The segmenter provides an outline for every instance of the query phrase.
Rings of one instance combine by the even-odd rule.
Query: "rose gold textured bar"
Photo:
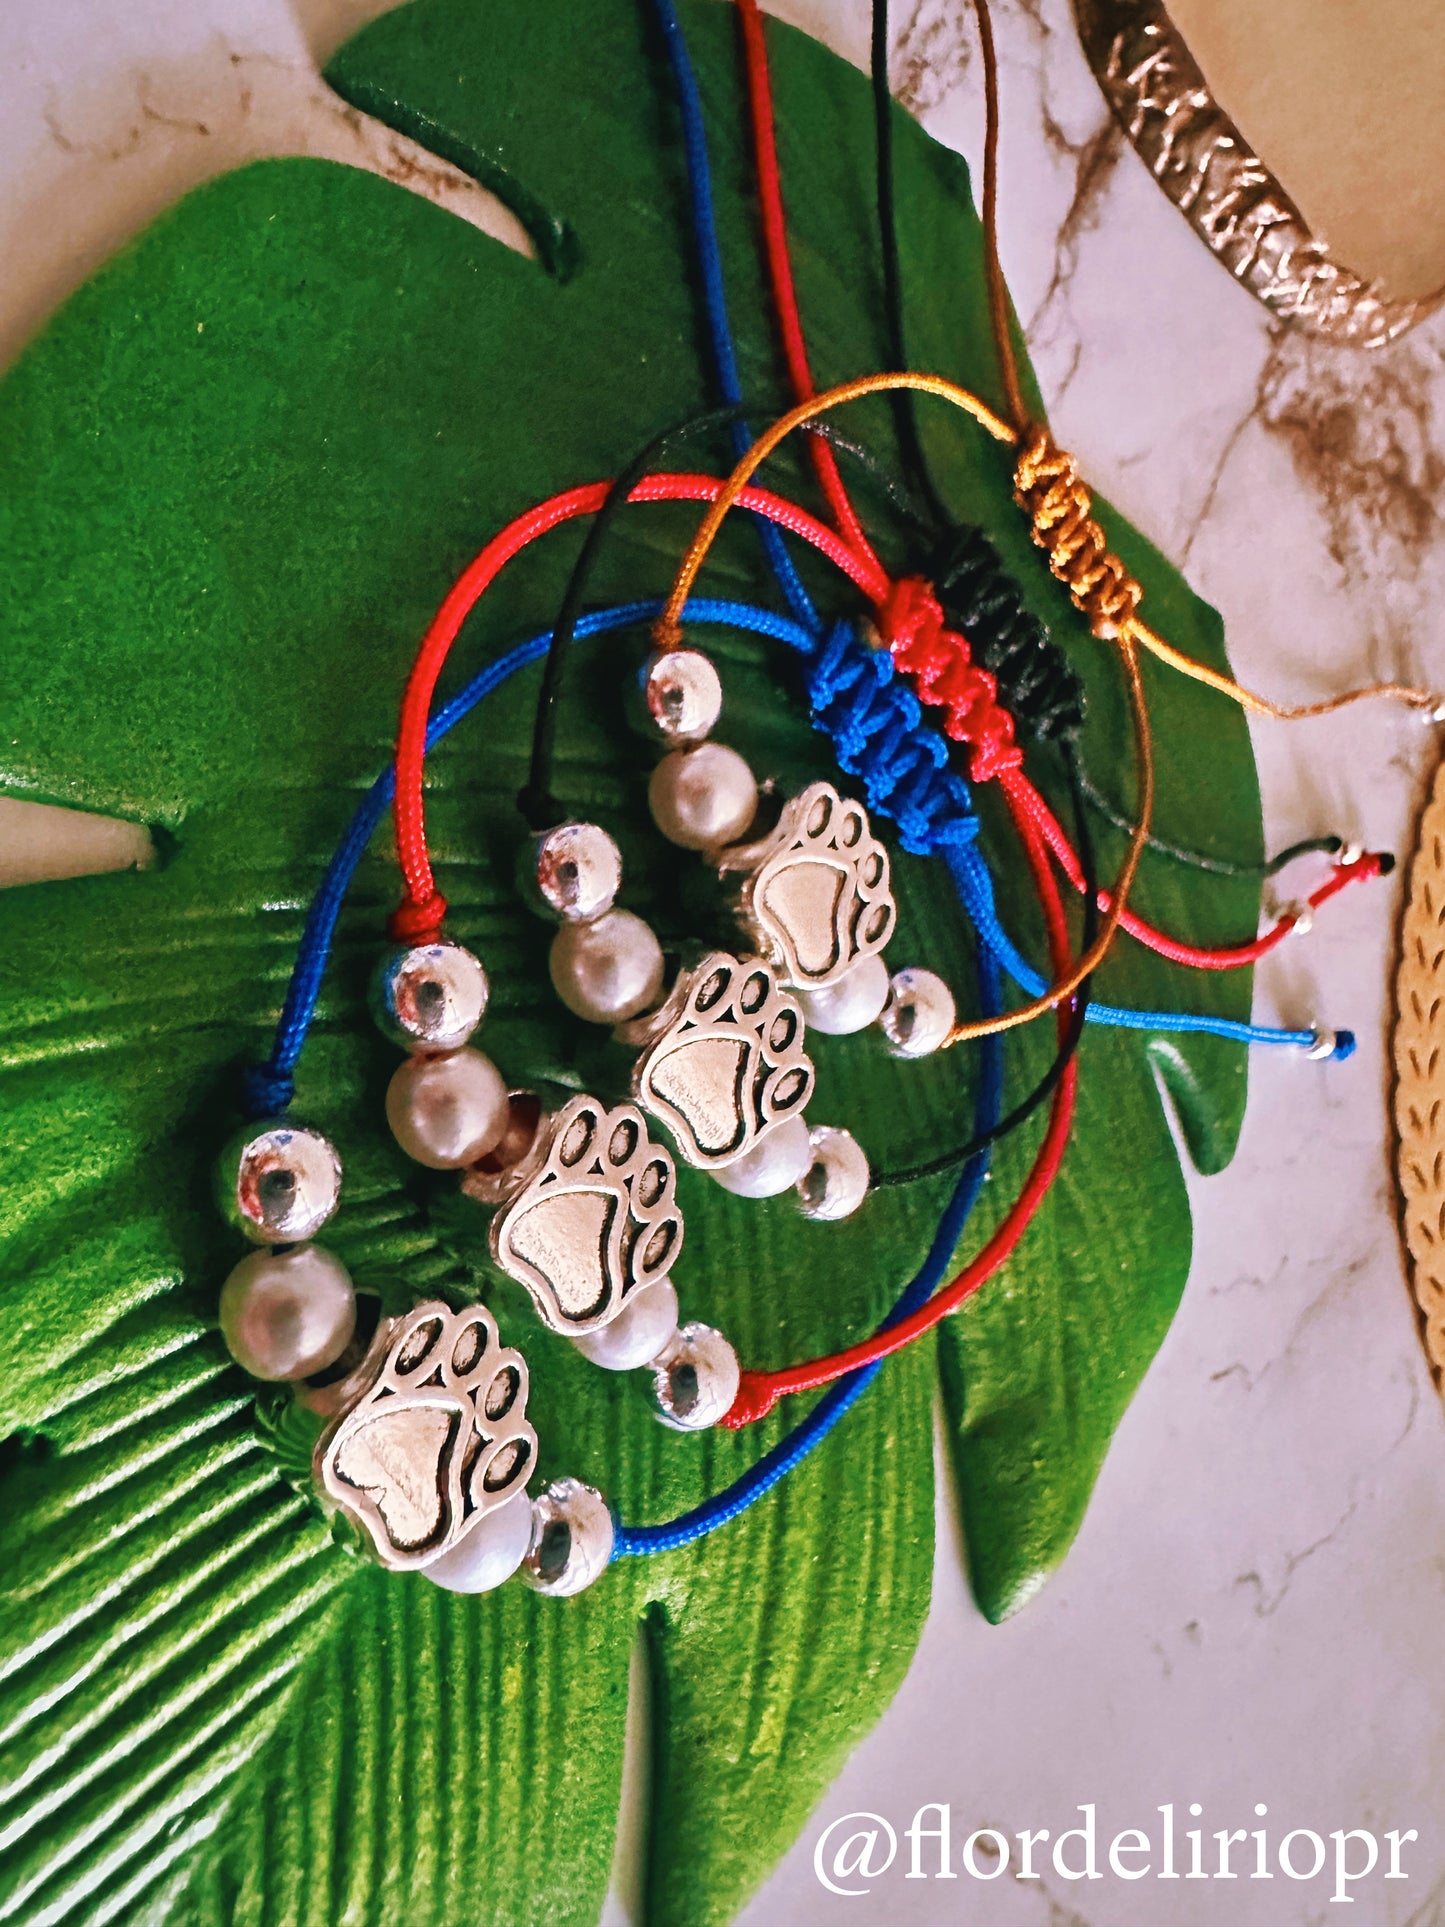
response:
[[[1400,962],[1396,985],[1393,1051],[1395,1077],[1394,1104],[1401,1217],[1424,1344],[1438,1385],[1445,1373],[1445,766],[1436,775],[1407,875],[1408,900],[1402,924]]]
[[[1393,341],[1445,301],[1445,289],[1422,299],[1397,300],[1333,259],[1325,243],[1312,233],[1302,213],[1212,95],[1204,75],[1160,0],[1073,0],[1084,51],[1114,115],[1161,188],[1238,281],[1278,317],[1343,345],[1374,347]]]

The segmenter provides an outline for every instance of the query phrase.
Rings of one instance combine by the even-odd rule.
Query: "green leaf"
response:
[[[322,162],[263,163],[193,193],[71,300],[0,388],[0,539],[12,573],[3,613],[1,787],[162,827],[162,868],[10,892],[0,962],[0,1546],[9,1585],[0,1621],[0,1922],[225,1925],[590,1923],[602,1907],[617,1812],[629,1649],[643,1626],[658,1718],[649,1854],[651,1919],[699,1927],[728,1919],[775,1861],[906,1670],[929,1601],[933,1344],[894,1362],[825,1446],[763,1505],[689,1552],[615,1569],[584,1599],[545,1602],[514,1588],[471,1602],[369,1571],[304,1493],[304,1436],[228,1362],[214,1327],[217,1288],[238,1252],[209,1209],[209,1161],[232,1127],[236,1069],[267,1045],[307,901],[361,788],[385,759],[414,642],[455,571],[506,518],[552,489],[606,473],[661,424],[706,405],[675,110],[644,10],[571,0],[566,19],[518,0],[424,0],[361,34],[332,69],[338,90],[476,168],[546,245],[525,261],[392,185]],[[1011,1266],[936,1343],[976,1592],[993,1618],[1021,1602],[1068,1549],[1113,1427],[1166,1329],[1189,1263],[1188,1207],[1145,1041],[1098,1033],[1081,1052],[1081,1123],[1060,1184]],[[638,1390],[590,1369],[486,1269],[481,1218],[398,1156],[382,1126],[392,1054],[369,1030],[362,992],[397,882],[380,845],[359,874],[302,1072],[299,1102],[341,1146],[348,1188],[333,1242],[353,1269],[412,1293],[485,1294],[530,1361],[544,1477],[570,1469],[601,1484],[628,1520],[667,1518],[719,1488],[783,1431],[681,1439],[652,1424]],[[686,1306],[727,1328],[747,1360],[773,1364],[841,1343],[879,1316],[926,1251],[947,1181],[881,1194],[851,1223],[805,1226],[784,1202],[746,1206],[684,1171]],[[514,1081],[617,1073],[618,1061],[560,1012],[546,984],[546,931],[521,911],[512,884],[533,681],[523,681],[457,732],[430,766],[429,820],[456,933],[484,953],[497,990],[486,1045]],[[798,34],[770,27],[798,282],[820,381],[881,365],[865,82]],[[652,832],[618,692],[644,636],[581,647],[569,676],[558,783],[569,805],[614,827],[627,857],[628,901],[676,938],[720,915],[716,897]],[[915,356],[998,399],[965,167],[901,119],[898,150]],[[982,522],[1090,679],[1089,762],[1127,799],[1130,758],[1112,664],[1067,610],[1013,509],[1004,457],[942,409],[923,417],[930,454],[959,515]],[[787,402],[761,284],[732,14],[692,0],[683,13],[705,93],[743,382],[764,416]],[[966,1055],[900,1066],[857,1037],[822,1042],[816,1115],[850,1122],[879,1166],[900,1166],[966,1134],[973,1067]],[[1222,703],[1150,672],[1161,738],[1160,823],[1244,855],[1259,844],[1246,730]],[[832,770],[787,663],[769,644],[719,636],[730,738],[786,786]],[[1201,1163],[1227,1160],[1244,1103],[1243,1057],[1186,1039],[1156,1061]],[[554,536],[504,577],[458,645],[455,678],[551,620],[578,533]],[[900,858],[897,956],[967,979],[968,933],[928,865]],[[1206,940],[1253,927],[1256,890],[1146,865],[1140,900],[1163,923]],[[647,509],[623,522],[597,597],[662,592],[697,511]],[[1160,624],[1182,648],[1223,660],[1217,621],[1139,539],[1106,517]],[[1195,980],[1122,949],[1100,994],[1242,1014],[1247,981]],[[753,532],[740,524],[719,544],[708,585],[771,601]],[[1015,849],[990,822],[1009,924],[1039,948]],[[1001,1151],[970,1249],[1016,1187],[1038,1131]],[[858,498],[898,567],[908,555],[885,498],[865,478]],[[1008,1043],[1009,1088],[1022,1091],[1050,1052],[1044,1035]],[[889,409],[872,402],[844,423],[894,462]],[[852,607],[839,582],[810,571],[827,608]],[[809,491],[795,454],[777,465],[781,486]]]

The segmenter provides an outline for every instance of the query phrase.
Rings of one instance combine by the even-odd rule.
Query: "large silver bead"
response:
[[[621,1023],[649,1009],[660,996],[665,967],[660,945],[649,925],[631,912],[615,908],[589,922],[564,924],[554,937],[549,960],[551,979],[559,997],[570,1011],[588,1021],[607,1024]]]
[[[817,781],[786,802],[771,832],[719,854],[720,873],[740,877],[739,920],[786,985],[797,990],[819,991],[835,984],[885,947],[897,922],[887,848],[873,835],[866,809],[825,781]]]
[[[220,1296],[220,1327],[234,1360],[255,1378],[274,1382],[295,1381],[323,1371],[340,1359],[351,1339],[356,1319],[355,1291],[346,1268],[328,1250],[311,1244],[298,1244],[284,1250],[254,1252],[235,1267],[226,1280]]]
[[[652,1016],[618,1033],[623,1040],[642,1047],[632,1078],[638,1102],[669,1129],[684,1161],[711,1172],[740,1159],[786,1120],[803,1113],[814,1085],[814,1069],[805,1047],[805,1026],[799,1004],[779,987],[769,966],[757,958],[741,959],[715,951],[680,976],[665,1004]]]
[[[458,1169],[471,1165],[499,1144],[511,1119],[506,1083],[489,1058],[466,1047],[444,1055],[414,1055],[396,1069],[385,1096],[388,1121],[401,1148],[416,1161],[432,1169]]]
[[[846,1218],[860,1207],[869,1190],[870,1172],[867,1156],[850,1133],[836,1127],[818,1126],[810,1133],[811,1155],[808,1167],[796,1184],[799,1207],[806,1218],[828,1221]]]
[[[890,981],[886,963],[880,955],[874,954],[856,961],[845,975],[822,988],[800,990],[798,994],[810,1029],[833,1035],[845,1035],[859,1032],[878,1019],[890,995]]]
[[[649,784],[649,805],[658,828],[673,844],[706,852],[734,842],[747,832],[756,814],[759,794],[757,782],[746,761],[735,751],[719,743],[705,742],[691,748],[673,750],[657,764]]]
[[[595,1364],[607,1370],[626,1371],[650,1364],[666,1349],[678,1327],[678,1301],[675,1288],[667,1276],[639,1288],[610,1323],[588,1333],[578,1334],[574,1340],[579,1351]]]
[[[423,1568],[425,1576],[444,1589],[459,1594],[482,1594],[502,1584],[524,1565],[533,1534],[532,1502],[524,1491],[520,1491],[487,1515],[450,1551]]]
[[[457,1312],[430,1300],[391,1322],[385,1353],[374,1381],[320,1436],[314,1454],[315,1475],[326,1496],[365,1528],[382,1563],[395,1571],[427,1568],[459,1549],[515,1496],[523,1496],[537,1456],[537,1437],[526,1416],[529,1373],[520,1352],[501,1346],[491,1313],[477,1303]],[[526,1528],[499,1526],[453,1569],[475,1590],[478,1578],[491,1584],[505,1553],[515,1552],[509,1571],[521,1560],[530,1536],[530,1508],[524,1506]]]
[[[679,746],[702,741],[716,724],[722,709],[722,689],[716,668],[708,656],[689,647],[654,652],[643,665],[638,678],[643,711],[656,734],[671,745]]]
[[[375,1020],[388,1039],[406,1049],[445,1053],[465,1045],[479,1025],[487,1007],[489,990],[487,975],[479,960],[465,947],[447,940],[393,951],[384,957],[372,982],[370,1002]]]
[[[714,1169],[711,1174],[724,1189],[738,1196],[755,1199],[777,1196],[799,1183],[809,1169],[813,1156],[808,1126],[803,1116],[792,1116],[760,1141],[744,1156],[722,1167]]]
[[[660,1419],[672,1429],[691,1431],[707,1429],[719,1423],[735,1401],[740,1383],[740,1367],[733,1347],[718,1330],[697,1322],[680,1327],[671,1345],[656,1362],[654,1373],[654,1394]]]
[[[291,1244],[309,1239],[331,1218],[340,1200],[341,1164],[333,1145],[319,1132],[275,1119],[248,1126],[233,1138],[220,1159],[217,1174],[217,1199],[228,1222],[256,1243]]]
[[[601,1492],[576,1478],[564,1477],[552,1482],[532,1503],[532,1538],[522,1568],[524,1582],[540,1593],[551,1596],[569,1596],[581,1592],[603,1574],[611,1558],[615,1534],[611,1511]]]
[[[889,997],[879,1020],[891,1054],[909,1058],[927,1056],[943,1046],[955,1024],[956,1008],[952,993],[944,979],[923,968],[906,968],[895,973],[890,981]]]
[[[559,826],[538,838],[535,847],[536,886],[547,908],[567,921],[589,921],[611,909],[622,881],[621,853],[610,835],[595,823],[575,822]]]

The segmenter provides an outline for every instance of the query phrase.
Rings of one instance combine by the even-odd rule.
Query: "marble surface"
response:
[[[943,1509],[934,1603],[919,1655],[897,1701],[824,1800],[817,1821],[743,1916],[748,1927],[794,1927],[861,1918],[909,1927],[1298,1927],[1334,1916],[1327,1882],[1060,1881],[908,1881],[899,1864],[864,1903],[828,1896],[813,1873],[817,1833],[837,1815],[875,1808],[901,1828],[924,1801],[950,1802],[955,1832],[1072,1826],[1079,1803],[1097,1802],[1101,1835],[1151,1823],[1161,1803],[1201,1803],[1203,1829],[1250,1827],[1262,1802],[1274,1827],[1418,1829],[1402,1881],[1361,1883],[1355,1915],[1378,1927],[1445,1923],[1445,1694],[1434,1672],[1430,1629],[1445,1602],[1445,1419],[1418,1346],[1395,1233],[1387,1153],[1385,1027],[1398,904],[1389,887],[1350,892],[1258,973],[1261,1019],[1351,1023],[1362,1047],[1346,1068],[1268,1053],[1255,1060],[1244,1140],[1226,1175],[1192,1183],[1198,1246],[1182,1313],[1120,1432],[1074,1554],[1048,1590],[1012,1624],[990,1629],[970,1604],[951,1518]],[[1348,681],[1388,674],[1445,683],[1437,614],[1445,572],[1445,317],[1383,352],[1327,350],[1279,330],[1206,255],[1108,123],[1061,0],[999,0],[1004,96],[1001,248],[1060,441],[1082,454],[1087,472],[1224,613],[1237,673],[1284,699],[1310,699]],[[377,6],[373,0],[138,0],[126,10],[76,0],[0,19],[0,245],[7,263],[0,341],[5,356],[112,245],[187,185],[253,152],[335,151],[412,178],[485,224],[484,198],[318,97],[312,62]],[[1271,843],[1326,827],[1402,852],[1440,742],[1409,715],[1372,708],[1296,729],[1262,724],[1255,737]],[[978,71],[968,17],[947,0],[900,8],[894,83],[936,134],[979,152]],[[862,0],[781,0],[777,9],[862,63],[867,22]],[[637,1915],[635,1774],[609,1921],[621,1927]]]

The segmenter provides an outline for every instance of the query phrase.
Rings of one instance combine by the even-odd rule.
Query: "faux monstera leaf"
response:
[[[676,118],[659,46],[632,0],[423,0],[366,31],[333,66],[340,92],[473,166],[548,244],[524,260],[394,186],[325,162],[263,163],[195,192],[65,306],[0,392],[4,789],[153,824],[166,859],[157,870],[22,889],[3,899],[0,1376],[0,1743],[0,1921],[285,1927],[292,1923],[590,1923],[600,1910],[613,1851],[630,1649],[641,1625],[656,1691],[649,1918],[694,1927],[727,1919],[773,1863],[906,1670],[928,1603],[932,1549],[931,1411],[939,1365],[976,1595],[991,1618],[1023,1602],[1069,1547],[1110,1434],[1171,1319],[1190,1256],[1188,1203],[1154,1080],[1162,1072],[1201,1166],[1227,1160],[1244,1103],[1242,1056],[1091,1033],[1082,1052],[1079,1127],[1059,1185],[1009,1270],[938,1338],[898,1359],[819,1453],[764,1504],[693,1551],[614,1569],[582,1599],[544,1602],[515,1586],[476,1602],[373,1572],[333,1539],[306,1495],[288,1425],[229,1362],[214,1327],[218,1285],[237,1253],[209,1207],[209,1161],[230,1127],[237,1068],[265,1048],[307,900],[362,784],[384,763],[409,652],[452,574],[505,518],[557,487],[607,473],[657,426],[706,405]],[[784,1201],[751,1206],[684,1172],[685,1295],[763,1363],[835,1345],[876,1319],[925,1250],[948,1180],[884,1194],[844,1225],[805,1225]],[[392,1054],[365,1021],[362,991],[397,879],[380,846],[361,872],[301,1075],[300,1104],[342,1147],[349,1185],[333,1242],[357,1272],[463,1298],[480,1279],[480,1224],[394,1152],[381,1120]],[[543,927],[521,911],[511,884],[532,683],[494,698],[433,759],[431,819],[456,934],[485,954],[497,989],[486,1045],[514,1081],[591,1076],[598,1046],[550,998]],[[771,30],[800,291],[822,379],[882,366],[865,82],[816,46]],[[544,1476],[571,1469],[601,1484],[629,1520],[669,1517],[732,1476],[781,1430],[678,1438],[654,1424],[634,1383],[612,1381],[535,1326],[517,1294],[482,1279],[506,1335],[529,1351]],[[570,679],[559,782],[567,804],[616,827],[634,905],[676,938],[713,912],[646,820],[641,750],[623,727],[618,690],[645,637],[581,646]],[[997,396],[965,167],[900,118],[899,161],[916,359]],[[684,15],[703,83],[745,385],[765,412],[786,404],[760,283],[734,22],[727,8],[694,0]],[[942,412],[924,419],[934,466],[959,516],[982,522],[1091,681],[1090,760],[1128,794],[1128,752],[1110,662],[1069,613],[1018,522],[1001,453]],[[815,1116],[850,1122],[880,1165],[932,1154],[967,1130],[969,1057],[897,1065],[866,1037],[823,1041]],[[1163,739],[1160,821],[1252,849],[1259,821],[1245,728],[1208,696],[1150,675]],[[766,644],[722,636],[729,737],[786,786],[832,772],[787,664]],[[551,618],[576,533],[554,537],[508,574],[462,639],[458,675]],[[901,927],[892,952],[967,980],[967,933],[927,865],[900,858]],[[697,511],[647,509],[624,521],[597,597],[661,591]],[[1114,517],[1110,525],[1160,624],[1182,647],[1221,660],[1217,619]],[[1211,940],[1254,926],[1252,886],[1191,891],[1151,864],[1139,895],[1161,921]],[[1247,981],[1189,980],[1123,950],[1103,986],[1118,999],[1244,1012]],[[740,525],[718,549],[713,585],[770,598],[753,533]],[[1016,1186],[1037,1133],[1002,1150],[974,1241]],[[1007,1051],[1012,1088],[1031,1082],[1051,1045],[1041,1033]],[[893,461],[889,413],[880,403],[845,423]],[[900,533],[865,478],[862,502],[900,565]],[[1003,890],[1016,929],[1038,945],[1024,893]],[[842,584],[817,577],[825,607],[849,607]]]

